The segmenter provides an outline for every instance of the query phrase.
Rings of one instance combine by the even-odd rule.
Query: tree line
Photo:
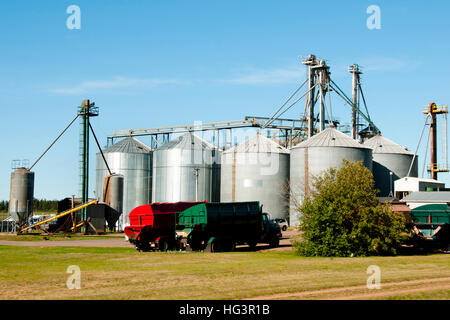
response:
[[[45,211],[50,212],[57,212],[58,206],[58,200],[35,199],[34,199],[33,202],[33,211],[37,212],[41,212]],[[8,212],[9,201],[2,200],[1,202],[0,200],[0,212]]]

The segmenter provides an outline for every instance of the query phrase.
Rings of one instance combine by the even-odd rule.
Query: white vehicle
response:
[[[33,225],[40,222],[53,217],[56,215],[54,214],[48,214],[46,215],[33,215],[33,216],[28,218],[28,223],[29,225]],[[58,221],[54,220],[41,225],[40,224],[39,228],[45,230],[47,229],[52,225],[56,224],[57,222]],[[34,229],[36,229],[36,227],[31,228]]]
[[[282,218],[278,218],[274,219],[275,221],[280,227],[282,231],[286,231],[288,227],[288,223],[286,219]]]

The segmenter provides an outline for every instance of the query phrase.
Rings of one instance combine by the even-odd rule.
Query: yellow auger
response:
[[[42,221],[35,224],[30,225],[21,229],[20,232],[21,233],[29,229],[30,228],[35,227],[42,224],[49,222],[77,211],[89,206],[93,204],[97,204],[98,203],[98,199],[92,201],[87,203],[73,208],[65,211],[53,217]]]

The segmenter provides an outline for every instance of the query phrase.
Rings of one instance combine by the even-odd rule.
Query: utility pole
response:
[[[393,172],[391,171],[389,172],[390,178],[390,190],[389,197],[393,197],[394,195],[393,196],[393,192],[392,188],[393,190],[392,180]]]
[[[353,65],[349,67],[349,72],[353,74],[352,81],[352,104],[353,102],[352,111],[352,137],[353,139],[357,139],[358,135],[358,127],[359,123],[358,122],[359,114],[356,109],[357,107],[359,110],[359,94],[360,76],[361,72],[359,66],[356,64]]]
[[[194,170],[194,174],[196,178],[196,183],[195,196],[195,200],[197,203],[198,199],[198,188],[199,172],[200,169],[199,168],[195,168]]]

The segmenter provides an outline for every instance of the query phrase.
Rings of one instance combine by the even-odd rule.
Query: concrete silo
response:
[[[333,128],[328,128],[305,141],[299,144],[291,149],[290,166],[290,224],[294,226],[298,225],[299,221],[299,213],[297,209],[303,202],[306,196],[310,194],[314,177],[318,176],[325,170],[332,168],[339,168],[342,164],[342,160],[346,159],[350,161],[362,161],[363,165],[372,171],[372,149],[359,143],[345,134]]]
[[[413,163],[409,177],[418,177],[418,156],[415,157],[413,152],[408,151],[407,149],[380,135],[377,135],[364,142],[365,146],[372,148],[373,158],[373,173],[375,181],[375,188],[380,189],[379,197],[386,197],[390,195],[394,196],[394,181],[407,176],[412,162],[414,157],[414,163]]]
[[[232,148],[224,152],[222,156],[221,175],[221,202],[259,201],[263,206],[263,211],[267,212],[274,218],[287,218],[289,209],[289,193],[288,189],[289,169],[289,150],[281,146],[276,142],[258,134],[253,137]]]
[[[11,173],[10,196],[8,212],[9,214],[14,220],[19,222],[20,224],[26,222],[26,219],[29,217],[33,210],[34,186],[34,172],[29,171],[25,168],[19,168]]]
[[[213,184],[217,184],[217,174],[213,175],[213,164],[216,158],[219,158],[219,152],[210,144],[192,133],[186,133],[155,150],[153,157],[153,175],[152,202],[204,201],[205,200],[212,201],[212,196],[214,192],[217,194],[217,187],[213,188]],[[215,170],[221,169],[216,163]]]
[[[152,151],[150,147],[132,137],[128,137],[118,142],[103,151],[105,158],[112,173],[123,175],[123,195],[122,210],[123,212],[121,221],[122,228],[129,224],[128,215],[135,207],[146,204],[151,202],[152,159]],[[104,182],[105,178],[109,173],[105,165],[101,154],[97,152],[96,159],[96,195],[102,202]],[[122,178],[116,177],[120,180]]]

